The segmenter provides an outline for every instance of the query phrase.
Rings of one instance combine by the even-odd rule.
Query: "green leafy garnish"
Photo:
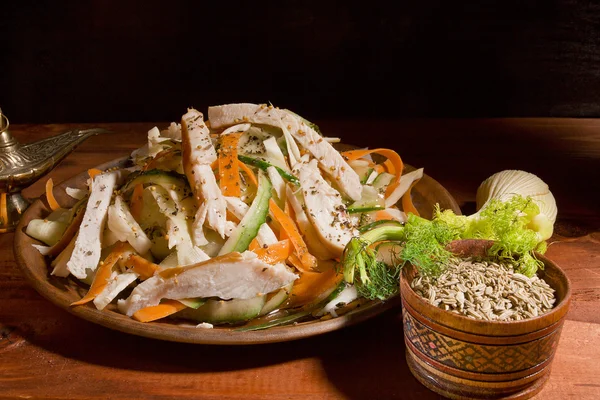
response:
[[[457,239],[482,239],[493,240],[494,244],[489,251],[489,256],[514,265],[517,272],[531,277],[544,264],[535,257],[534,252],[545,253],[546,242],[541,239],[541,234],[527,227],[538,213],[540,208],[530,199],[517,195],[506,201],[493,199],[479,212],[470,216],[460,216],[449,210],[441,211],[437,206],[432,221],[410,214],[406,223],[401,226],[381,226],[367,231],[350,241],[345,250],[343,258],[344,274],[346,281],[355,284],[361,295],[370,299],[385,299],[396,293],[398,273],[403,263],[409,262],[419,269],[420,274],[438,276],[443,270],[445,265],[454,257],[445,247],[448,243]],[[383,241],[395,241],[402,247],[398,254],[401,262],[391,266],[377,260],[377,254],[371,245]]]

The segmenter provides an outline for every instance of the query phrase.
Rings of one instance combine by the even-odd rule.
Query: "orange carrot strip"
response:
[[[238,162],[239,168],[244,172],[245,172],[248,177],[252,183],[256,186],[258,186],[258,182],[256,176],[252,170],[245,164],[242,162]]]
[[[343,278],[343,274],[339,273],[335,267],[322,272],[303,272],[300,276],[294,283],[290,296],[290,307],[302,306],[315,300],[315,298],[320,297],[325,293],[332,290],[339,285]]]
[[[401,157],[394,151],[390,149],[380,148],[370,150],[364,149],[354,150],[343,152],[341,153],[344,158],[348,160],[353,160],[364,157],[366,155],[374,153],[385,157],[388,159],[384,163],[387,167],[389,172],[393,168],[395,177],[386,190],[386,197],[392,193],[399,184],[404,166]]]
[[[221,145],[218,156],[219,174],[219,186],[224,196],[228,196],[241,197],[241,182],[239,172],[239,163],[237,157],[237,144],[242,133],[233,133],[221,136]]]
[[[130,209],[131,213],[135,220],[139,221],[141,214],[143,206],[143,192],[144,188],[142,183],[135,185],[132,195],[130,203]]]
[[[52,178],[49,178],[46,182],[46,187],[45,185],[46,192],[46,196],[48,203],[50,207],[53,211],[59,209],[60,207],[53,194],[53,182]]]
[[[420,216],[420,215],[418,211],[414,205],[412,201],[411,192],[412,189],[419,180],[415,180],[410,186],[409,188],[402,197],[401,201],[402,203],[403,210],[406,214],[411,213],[415,214],[416,216]]]
[[[292,219],[279,208],[273,199],[270,199],[269,204],[270,211],[276,221],[281,225],[282,229],[289,238],[295,248],[296,254],[300,260],[303,267],[302,270],[309,270],[316,267],[317,262],[315,257],[309,253],[308,249],[296,225]]]
[[[261,247],[256,238],[254,238],[251,242],[249,246],[248,250],[253,251],[254,251],[261,248]]]
[[[182,303],[178,301],[174,300],[163,300],[161,304],[154,306],[146,307],[141,309],[134,313],[132,317],[136,320],[140,322],[149,322],[157,320],[166,317],[175,313],[187,307]]]
[[[70,306],[81,305],[93,300],[96,296],[102,292],[106,286],[111,275],[113,267],[122,255],[126,247],[124,243],[119,243],[101,264],[97,271],[91,286],[86,295],[80,300],[72,303]]]
[[[292,253],[287,259],[288,262],[298,270],[301,271],[305,271],[305,268],[298,257],[295,253]],[[311,271],[306,271],[309,272]]]
[[[226,219],[227,221],[231,221],[237,224],[238,223],[240,222],[240,219],[235,216],[231,211],[227,210],[226,211]]]
[[[89,177],[93,180],[96,175],[102,174],[102,171],[98,169],[94,168],[90,169],[89,168],[88,173]]]
[[[286,239],[270,245],[266,247],[260,247],[254,251],[259,259],[264,262],[269,264],[273,264],[284,261],[290,256],[292,251],[292,247],[289,240]]]
[[[385,160],[383,163],[384,166],[388,173],[396,175],[396,169],[393,163],[389,160]]]
[[[124,264],[128,268],[129,268],[134,272],[140,275],[140,278],[143,280],[148,279],[154,275],[158,271],[162,269],[159,265],[155,264],[136,254],[131,254]]]
[[[375,213],[375,221],[386,220],[395,220],[395,219],[391,214],[384,210],[380,210]]]
[[[7,194],[5,193],[1,193],[0,196],[0,217],[1,221],[4,226],[4,228],[8,228],[8,221],[7,198]]]

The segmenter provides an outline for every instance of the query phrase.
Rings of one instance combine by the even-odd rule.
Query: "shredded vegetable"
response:
[[[289,111],[266,105],[229,104],[208,108],[208,119],[199,111],[189,108],[179,123],[173,123],[161,132],[157,126],[148,132],[148,144],[132,153],[132,167],[105,171],[90,168],[87,192],[77,206],[65,212],[64,229],[51,238],[56,247],[37,246],[58,264],[60,276],[71,275],[90,286],[85,296],[72,305],[102,308],[113,301],[123,313],[140,322],[149,322],[167,318],[188,318],[213,324],[243,324],[250,319],[270,317],[268,323],[254,323],[251,330],[268,328],[312,316],[336,315],[336,296],[343,292],[345,301],[355,301],[348,293],[364,293],[344,281],[343,271],[338,266],[342,251],[353,236],[378,223],[399,224],[405,220],[405,213],[418,214],[409,194],[419,177],[403,182],[404,164],[393,149],[353,150],[340,154],[320,132],[316,125]],[[60,209],[53,194],[53,181],[48,179],[45,193],[52,211]],[[29,234],[43,238],[32,223]],[[371,160],[372,153],[383,157],[379,164]],[[399,204],[387,204],[393,196]]]

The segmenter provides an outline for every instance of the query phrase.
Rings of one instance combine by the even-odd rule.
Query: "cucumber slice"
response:
[[[401,222],[393,220],[378,220],[380,221],[375,221],[367,224],[358,228],[359,232],[363,233],[380,226],[400,226],[404,225]]]
[[[286,325],[297,322],[311,315],[316,308],[322,307],[335,299],[346,288],[346,284],[342,279],[342,282],[336,286],[325,296],[321,295],[319,300],[303,307],[298,311],[294,312],[294,310],[283,310],[280,317],[278,312],[272,319],[266,322],[242,327],[235,330],[240,332],[262,330],[274,327]]]
[[[192,309],[198,309],[198,308],[206,303],[206,299],[198,298],[190,298],[186,299],[182,299],[176,300],[188,307]]]
[[[259,170],[258,183],[258,187],[256,196],[246,214],[220,250],[219,255],[223,255],[232,252],[243,252],[248,249],[249,244],[257,235],[261,225],[265,223],[269,208],[269,201],[272,195],[271,191],[272,187],[271,183],[263,172]]]
[[[257,317],[265,305],[266,299],[266,294],[249,299],[235,299],[226,301],[213,299],[206,300],[206,303],[196,309],[191,308],[187,308],[175,314],[176,317],[214,324],[227,324],[243,322]]]
[[[33,219],[28,223],[26,230],[26,234],[36,239],[41,241],[50,246],[52,246],[59,242],[68,225],[67,223],[45,219]]]
[[[268,314],[275,310],[288,299],[290,293],[293,286],[293,282],[276,292],[275,294],[269,297],[269,295],[267,296],[268,298],[265,304],[259,314],[261,316]]]
[[[375,179],[372,184],[372,186],[380,192],[384,191],[391,182],[395,177],[394,175],[384,172],[380,173]]]
[[[400,257],[400,253],[402,249],[402,246],[396,242],[383,242],[376,246],[376,257],[377,261],[383,262],[387,265],[392,266],[397,266],[403,263]]]
[[[123,194],[134,188],[138,184],[142,184],[146,185],[153,184],[162,186],[170,190],[174,186],[182,189],[187,187],[189,190],[189,185],[185,176],[172,171],[168,171],[157,169],[153,169],[148,171],[135,172],[129,175],[121,190]]]
[[[373,211],[385,209],[385,201],[379,194],[377,189],[373,187],[369,186],[363,186],[362,194],[361,199],[351,205],[347,209],[348,213],[360,213]]]
[[[242,155],[238,155],[238,160],[246,164],[259,168],[261,170],[266,171],[268,167],[273,166],[284,179],[297,185],[299,185],[299,179],[277,166],[273,165],[267,161],[256,158],[244,156]]]
[[[371,174],[375,170],[370,166],[368,161],[362,160],[355,160],[347,162],[358,175],[360,179],[360,183],[364,185]]]

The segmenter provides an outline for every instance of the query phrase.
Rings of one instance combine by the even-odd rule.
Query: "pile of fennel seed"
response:
[[[435,306],[471,318],[492,321],[517,321],[542,315],[550,311],[556,302],[553,289],[542,279],[535,275],[531,278],[515,272],[513,265],[484,261],[475,261],[468,259],[456,259],[448,263],[447,267],[439,277],[419,276],[412,281],[411,286],[416,293]]]

